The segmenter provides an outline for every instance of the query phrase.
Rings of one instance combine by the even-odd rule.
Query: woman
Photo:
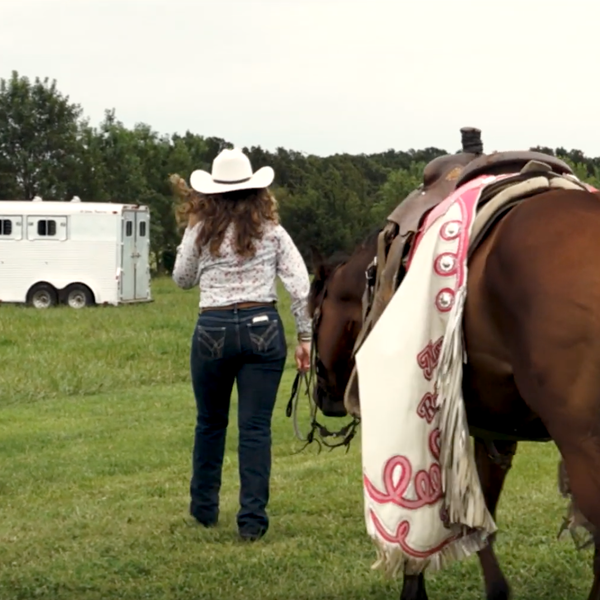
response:
[[[276,308],[276,276],[280,278],[291,296],[298,340],[295,356],[298,370],[309,370],[310,356],[311,324],[307,309],[309,278],[305,263],[289,235],[279,223],[276,202],[268,189],[274,178],[273,168],[264,167],[253,174],[249,159],[239,150],[225,149],[214,160],[211,173],[199,170],[192,172],[189,185],[198,193],[186,206],[189,221],[178,250],[172,277],[179,287],[187,289],[199,284],[201,292],[200,311],[191,346],[191,377],[197,405],[190,512],[197,521],[207,527],[217,525],[219,510],[219,494],[231,391],[236,380],[238,393],[240,509],[237,515],[238,532],[243,539],[256,540],[266,534],[269,524],[266,508],[268,503],[271,460],[271,419],[286,358],[286,344],[283,326]]]

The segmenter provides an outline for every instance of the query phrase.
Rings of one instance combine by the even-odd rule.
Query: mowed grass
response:
[[[233,401],[225,464],[220,525],[211,531],[195,526],[188,517],[188,488],[195,409],[189,381],[188,350],[197,312],[198,291],[183,292],[167,279],[153,282],[153,304],[77,311],[65,308],[42,311],[17,307],[0,306],[0,599],[98,600],[103,599],[318,600],[398,599],[400,582],[386,580],[370,567],[375,558],[374,548],[364,529],[359,438],[346,455],[342,450],[317,454],[315,447],[294,455],[300,447],[284,411],[293,378],[294,332],[287,295],[282,293],[281,311],[286,323],[290,354],[273,423],[273,466],[270,531],[262,541],[250,545],[237,541],[235,519],[238,498],[236,405]],[[578,553],[569,540],[555,540],[566,505],[556,490],[557,452],[553,445],[522,444],[499,506],[497,553],[516,597],[528,600],[585,598],[591,583],[590,552]],[[482,599],[483,585],[475,556],[428,577],[430,599]]]

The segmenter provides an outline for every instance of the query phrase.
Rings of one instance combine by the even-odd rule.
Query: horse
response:
[[[595,261],[600,254],[600,192],[559,189],[540,192],[521,201],[491,227],[469,258],[466,301],[462,320],[467,361],[463,370],[463,392],[468,424],[475,441],[474,450],[478,473],[487,507],[493,517],[519,441],[554,442],[560,452],[574,504],[587,521],[594,542],[593,583],[587,600],[600,600],[600,272]],[[348,414],[344,396],[354,364],[353,348],[363,323],[363,298],[366,274],[377,252],[377,236],[369,236],[351,255],[328,262],[313,250],[314,276],[310,289],[309,308],[313,321],[314,366],[316,373],[314,402],[326,416],[342,417]],[[493,550],[494,535],[479,553],[487,600],[508,600],[512,592]],[[427,600],[424,575],[404,575],[401,600]]]

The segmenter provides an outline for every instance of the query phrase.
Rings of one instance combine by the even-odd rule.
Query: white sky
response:
[[[186,132],[218,136],[240,145],[260,145],[272,151],[276,146],[322,155],[340,152],[358,153],[437,146],[454,152],[460,145],[459,128],[466,125],[482,128],[485,151],[522,149],[536,144],[579,149],[592,156],[600,156],[600,0],[585,0],[321,0],[0,0],[0,77],[7,78],[13,69],[26,76],[56,78],[59,89],[82,107],[96,125],[107,108],[116,108],[117,117],[129,126],[142,120],[161,133]]]

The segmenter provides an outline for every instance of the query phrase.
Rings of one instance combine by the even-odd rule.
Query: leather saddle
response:
[[[383,312],[405,275],[406,262],[413,240],[428,213],[459,187],[481,175],[487,174],[492,175],[512,173],[520,173],[526,165],[541,165],[542,171],[550,171],[558,175],[573,174],[572,169],[561,159],[535,151],[519,151],[497,152],[487,155],[483,153],[480,130],[466,127],[461,129],[462,139],[462,150],[455,154],[438,157],[427,164],[423,174],[423,183],[403,200],[389,216],[386,225],[379,235],[377,255],[369,269],[369,281],[363,297],[363,324],[353,350],[355,354]],[[345,407],[350,415],[360,416],[356,367],[354,367],[345,392]],[[524,178],[531,177],[531,173],[522,173]]]

